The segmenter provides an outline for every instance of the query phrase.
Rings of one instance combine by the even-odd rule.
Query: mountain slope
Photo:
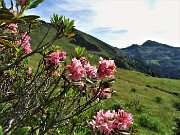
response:
[[[116,92],[112,97],[111,99],[106,101],[105,105],[109,110],[109,106],[114,107],[118,105],[119,104],[122,108],[130,113],[132,113],[134,117],[134,123],[138,123],[138,116],[146,115],[159,120],[165,127],[164,126],[163,131],[166,133],[159,133],[153,132],[154,129],[149,130],[145,125],[149,123],[143,120],[145,129],[144,127],[139,125],[138,130],[139,128],[139,135],[166,135],[164,134],[171,135],[172,133],[171,129],[172,130],[175,124],[174,122],[174,118],[176,117],[180,117],[180,115],[179,111],[174,108],[173,105],[173,101],[175,100],[179,101],[176,103],[179,104],[180,98],[177,96],[173,96],[176,95],[180,95],[180,80],[170,79],[164,78],[160,78],[148,76],[139,72],[134,71],[130,71],[122,69],[117,69],[116,75],[115,75],[117,79],[115,84],[113,85],[112,89],[116,91]],[[162,99],[162,102],[158,103],[156,99]]]
[[[75,47],[78,46],[85,47],[88,52],[88,53],[92,53],[94,55],[94,59],[93,60],[97,62],[100,56],[106,59],[114,59],[117,66],[125,69],[134,70],[142,72],[147,74],[152,75],[152,72],[150,68],[140,61],[136,60],[133,58],[127,55],[117,48],[115,47],[113,47],[94,37],[90,35],[80,31],[76,29],[75,28],[73,32],[75,35],[73,39],[74,40],[70,40],[65,38],[63,38],[57,41],[53,44],[62,46],[64,50],[68,52],[69,54],[73,53]],[[43,43],[47,43],[52,37],[55,33],[55,29],[50,24],[43,21],[41,21],[41,25],[31,34],[32,39],[31,41],[32,45],[35,45],[31,47],[34,48],[41,42],[41,41],[48,30],[49,26],[50,27],[49,31]]]
[[[148,40],[140,46],[141,45],[132,45],[129,47],[121,49],[124,52],[134,58],[144,62],[149,66],[157,73],[162,77],[177,79],[180,79],[180,47],[174,47],[164,44],[159,43],[154,41]]]

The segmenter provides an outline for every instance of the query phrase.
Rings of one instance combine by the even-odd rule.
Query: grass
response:
[[[112,98],[106,101],[105,100],[105,105],[106,109],[112,108],[112,105],[116,103],[116,104],[120,106],[126,111],[133,114],[134,116],[134,121],[137,121],[137,116],[146,114],[149,117],[156,119],[154,123],[156,123],[156,120],[164,126],[166,127],[166,129],[162,128],[162,132],[164,132],[169,135],[170,134],[172,134],[172,130],[175,124],[174,119],[174,118],[179,117],[180,117],[178,110],[174,107],[173,106],[174,101],[178,102],[177,101],[177,97],[171,93],[175,92],[179,93],[180,91],[180,80],[176,80],[163,78],[157,78],[145,75],[145,74],[134,71],[130,71],[122,69],[117,69],[116,76],[117,79],[115,84],[113,85],[112,89],[116,91],[116,92],[112,97]],[[151,134],[162,134],[155,131],[153,131],[148,128],[144,128],[143,126],[139,125],[139,133],[142,134],[142,135],[146,133]],[[131,92],[132,88],[138,90],[135,92]],[[157,102],[153,102],[156,101],[157,99]]]

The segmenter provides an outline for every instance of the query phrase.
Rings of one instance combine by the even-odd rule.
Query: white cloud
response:
[[[180,0],[78,0],[74,1],[70,0],[53,0],[55,1],[46,0],[44,5],[38,8],[38,10],[34,10],[34,13],[40,14],[45,20],[49,20],[49,16],[54,12],[68,17],[75,20],[75,24],[76,28],[85,32],[93,35],[109,44],[119,47],[119,48],[126,47],[132,44],[141,44],[147,40],[153,40],[171,45],[178,46],[180,47]],[[121,31],[125,30],[128,32],[121,33],[116,32]],[[97,32],[97,30],[102,30],[102,32]],[[102,28],[109,28],[107,29],[100,29]]]
[[[120,36],[115,40],[117,41],[111,41],[110,38],[112,37],[104,37],[104,41],[106,39],[108,43],[113,43],[112,45],[118,46],[121,47],[120,45],[131,45],[132,43],[136,43],[141,44],[147,40],[149,39],[154,40],[165,43],[167,42],[168,44],[173,45],[180,46],[180,40],[179,42],[180,32],[180,1],[176,0],[171,1],[166,0],[158,1],[154,2],[153,8],[149,9],[146,2],[141,0],[134,0],[136,1],[128,0],[120,0],[122,1],[114,0],[103,0],[105,1],[100,1],[94,8],[98,14],[96,18],[98,21],[95,23],[96,27],[112,27],[110,28],[114,30],[121,29],[127,29],[128,33],[122,37]],[[155,33],[158,31],[164,31],[166,32],[157,36]],[[152,3],[150,3],[151,5],[152,7]]]

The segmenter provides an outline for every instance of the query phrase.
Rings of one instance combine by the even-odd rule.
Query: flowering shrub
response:
[[[72,64],[65,67],[68,69],[69,73],[68,77],[70,81],[77,81],[81,80],[82,76],[83,78],[85,74],[85,70],[82,65],[80,61],[81,60],[77,60],[76,58],[72,59]]]
[[[130,114],[128,114],[122,110],[118,109],[118,110],[116,113],[114,109],[111,114],[110,110],[108,110],[105,114],[101,109],[98,113],[97,111],[97,115],[93,117],[97,120],[90,122],[90,123],[92,126],[94,130],[96,128],[100,130],[100,133],[112,134],[116,131],[118,130],[122,130],[128,128],[132,123],[132,115]]]
[[[4,0],[1,0],[0,5],[4,8],[0,8],[0,35],[0,104],[0,125],[3,129],[3,134],[12,133],[17,134],[21,132],[32,134],[44,134],[48,133],[53,134],[72,134],[73,130],[76,125],[74,121],[75,116],[81,117],[81,114],[91,107],[97,105],[101,100],[110,98],[112,93],[110,89],[111,84],[114,79],[114,74],[116,67],[113,60],[106,60],[100,57],[99,66],[92,66],[86,57],[83,49],[78,47],[74,50],[76,55],[71,59],[71,63],[67,66],[66,57],[67,53],[59,47],[54,47],[53,43],[58,39],[64,37],[71,38],[74,34],[71,33],[75,21],[71,21],[62,16],[55,14],[51,18],[52,25],[56,30],[54,37],[48,43],[42,44],[46,36],[46,35],[33,51],[31,48],[30,41],[30,34],[39,23],[38,16],[34,15],[24,16],[24,12],[29,9],[37,7],[43,0],[17,0],[15,6],[11,0],[11,7],[15,7],[17,10],[9,10],[6,6]],[[97,117],[95,117],[97,122],[92,124],[94,128],[97,126],[101,133],[113,133],[117,129],[122,129],[129,127],[131,118],[126,113],[119,110],[117,113],[113,111],[112,113],[103,114],[103,111],[99,112]],[[29,63],[30,56],[33,57],[36,54],[42,55],[37,67],[31,67]],[[106,127],[103,127],[100,117],[104,119],[108,122]],[[25,27],[24,29],[20,30],[20,27]]]
[[[115,60],[103,60],[103,59],[101,56],[100,59],[98,70],[98,79],[105,79],[107,77],[114,77],[114,72],[116,67],[114,61]]]
[[[62,51],[63,52],[57,52],[59,51],[55,52],[54,52],[48,55],[48,58],[46,59],[47,61],[47,66],[50,64],[55,64],[59,66],[60,66],[60,61],[67,59],[66,58],[66,52]]]
[[[21,38],[18,42],[20,47],[21,46],[22,46],[27,54],[32,52],[30,45],[30,41],[29,43],[30,37],[27,33],[27,32],[21,34]]]

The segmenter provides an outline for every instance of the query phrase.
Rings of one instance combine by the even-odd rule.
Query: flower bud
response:
[[[18,3],[21,7],[22,9],[26,4],[26,0],[18,0]]]

